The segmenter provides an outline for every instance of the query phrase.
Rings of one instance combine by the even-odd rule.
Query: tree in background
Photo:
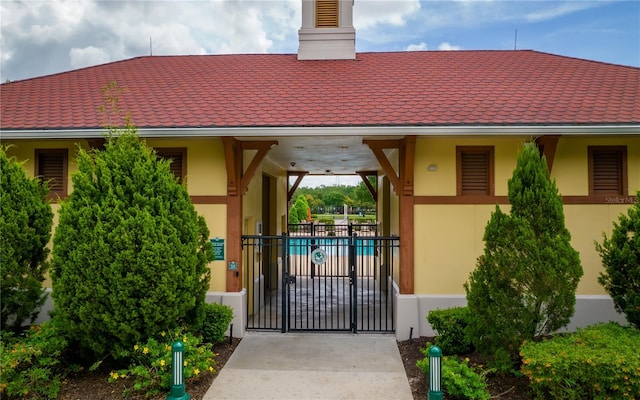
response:
[[[41,185],[37,178],[28,178],[22,165],[6,156],[5,148],[0,148],[0,214],[0,259],[1,283],[0,298],[1,302],[0,325],[4,330],[8,323],[15,329],[19,329],[25,320],[32,322],[36,319],[40,309],[46,298],[42,285],[48,266],[47,258],[49,253],[48,244],[51,234],[53,215],[50,205],[46,198],[48,191],[45,182]]]
[[[617,224],[615,221],[611,239],[604,235],[602,244],[596,243],[596,248],[600,254],[605,271],[601,273],[598,280],[612,298],[617,310],[625,314],[628,322],[640,329],[640,190],[636,196],[636,202],[628,211],[628,215],[620,214]]]
[[[207,264],[212,255],[208,229],[203,218],[197,215],[186,190],[169,170],[169,162],[159,159],[153,150],[138,138],[135,127],[128,125],[121,130],[112,129],[103,150],[78,151],[78,172],[73,175],[74,190],[60,208],[59,225],[55,233],[51,275],[56,312],[69,336],[94,357],[109,353],[116,358],[139,342],[143,342],[182,323],[197,326],[204,317],[205,294],[209,287],[210,274]]]
[[[307,200],[305,196],[303,195],[299,195],[301,196],[298,196],[295,203],[295,207],[297,211],[299,221],[306,221],[308,216],[309,209],[309,205]]]
[[[508,197],[511,204],[511,212],[508,216],[497,206],[486,227],[484,237],[485,245],[484,254],[479,257],[475,270],[470,274],[469,281],[464,285],[472,318],[468,331],[476,348],[494,356],[495,366],[501,369],[511,369],[513,359],[517,359],[520,345],[525,340],[547,334],[567,325],[574,312],[576,287],[583,272],[578,253],[570,246],[570,234],[564,223],[563,205],[555,183],[550,180],[545,159],[534,144],[526,144],[517,159],[517,165],[508,184]]]

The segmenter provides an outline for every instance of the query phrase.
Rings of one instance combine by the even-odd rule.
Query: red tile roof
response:
[[[133,123],[140,128],[209,127],[367,126],[552,125],[623,125],[640,123],[640,68],[615,65],[525,50],[513,51],[450,51],[358,53],[357,60],[298,61],[293,54],[177,56],[146,56],[73,71],[0,85],[1,112],[0,129],[11,130],[102,128],[106,121],[105,114],[97,111],[104,102],[100,89],[114,80],[123,91],[119,96],[119,107],[129,113]]]

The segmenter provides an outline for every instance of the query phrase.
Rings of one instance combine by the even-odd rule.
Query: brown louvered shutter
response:
[[[163,149],[159,148],[161,149],[156,149],[157,154],[159,157],[170,161],[170,169],[174,176],[178,177],[178,179],[181,184],[184,178],[186,162],[185,158],[186,149]]]
[[[338,14],[339,4],[339,0],[316,0],[316,27],[322,28],[323,27],[339,27]]]
[[[67,155],[68,151],[64,149],[36,150],[36,157],[37,162],[36,169],[36,175],[41,181],[47,183],[49,190],[49,198],[53,199],[66,196]]]
[[[622,148],[613,147],[609,148],[603,147],[589,147],[591,180],[590,184],[591,194],[597,195],[610,194],[624,195],[624,179],[623,162],[624,154]]]
[[[457,147],[457,153],[458,175],[458,186],[457,191],[458,195],[491,195],[493,191],[492,188],[492,150],[490,147]]]

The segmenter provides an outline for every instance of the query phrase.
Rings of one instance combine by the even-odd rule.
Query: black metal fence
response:
[[[392,279],[398,257],[399,237],[381,237],[367,234],[329,235],[326,231],[309,228],[315,235],[303,235],[300,231],[290,235],[274,236],[243,236],[244,265],[246,269],[246,285],[248,293],[248,329],[292,331],[298,330],[394,332]],[[346,229],[353,232],[355,227],[351,226]]]

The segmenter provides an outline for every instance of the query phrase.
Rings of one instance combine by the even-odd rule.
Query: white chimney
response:
[[[298,60],[355,59],[355,30],[353,26],[353,8],[354,0],[302,0],[302,25],[299,31],[299,39]]]

